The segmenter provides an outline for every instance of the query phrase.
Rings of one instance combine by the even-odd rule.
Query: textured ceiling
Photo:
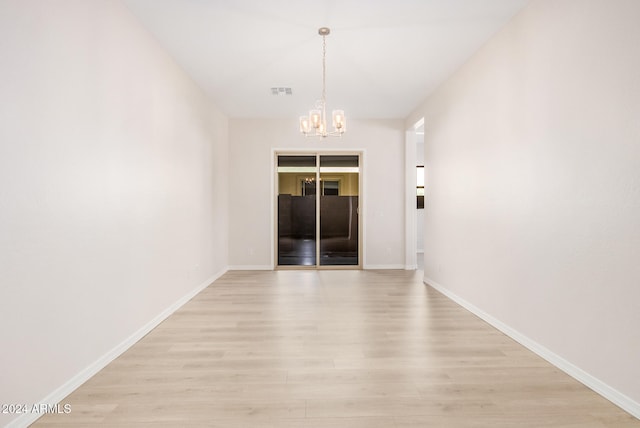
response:
[[[322,39],[317,33],[318,27],[329,26],[332,32],[327,38],[327,109],[343,108],[348,117],[369,118],[404,118],[526,4],[528,0],[278,0],[124,0],[131,10],[175,59],[230,117],[296,117],[307,112],[321,95],[322,57]],[[291,87],[291,96],[273,96],[271,87]]]

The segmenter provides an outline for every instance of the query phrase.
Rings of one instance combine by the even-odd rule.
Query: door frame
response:
[[[293,148],[272,148],[271,159],[271,223],[272,227],[271,240],[271,265],[273,270],[361,270],[365,264],[366,253],[365,248],[365,200],[364,194],[365,186],[364,181],[365,162],[366,158],[364,149],[334,149],[328,150],[308,148],[297,149]],[[315,155],[319,156],[330,155],[355,155],[359,156],[358,195],[358,265],[336,265],[330,266],[317,264],[313,266],[281,266],[277,264],[278,244],[278,211],[277,202],[279,185],[278,180],[277,164],[279,155]],[[320,206],[317,202],[316,207],[316,249],[319,245],[319,232],[320,224],[319,220]],[[316,174],[318,179],[320,173],[319,166]],[[319,190],[317,194],[319,199]]]
[[[406,131],[405,142],[405,224],[405,270],[413,270],[417,269],[417,240],[416,185],[417,179],[416,166],[418,165],[417,152],[417,142],[418,136],[417,129],[424,125],[424,117],[417,121]],[[420,162],[424,166],[424,159]]]

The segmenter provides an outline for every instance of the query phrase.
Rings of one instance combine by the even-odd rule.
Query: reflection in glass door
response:
[[[277,258],[279,266],[359,266],[359,155],[278,155],[277,160],[278,187],[277,216]]]
[[[320,265],[326,266],[349,265],[358,265],[358,205],[359,183],[359,164],[357,155],[338,156],[334,155],[320,155],[320,181],[321,185],[320,204]]]
[[[316,184],[317,176],[316,155],[309,156],[278,156],[278,266],[315,266],[317,262],[316,228]]]

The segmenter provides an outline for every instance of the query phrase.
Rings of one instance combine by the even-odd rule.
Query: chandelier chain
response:
[[[323,69],[322,70],[322,99],[323,105],[326,104],[326,36],[323,35],[323,61],[322,65]]]

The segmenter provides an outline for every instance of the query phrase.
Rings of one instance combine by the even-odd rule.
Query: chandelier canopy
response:
[[[310,110],[308,116],[300,116],[300,132],[306,136],[316,136],[320,137],[335,136],[341,136],[346,130],[346,120],[343,110],[332,110],[332,130],[328,131],[327,125],[326,106],[326,38],[330,33],[330,29],[326,27],[322,27],[318,30],[318,34],[322,37],[322,90],[321,99],[316,101],[314,108]]]

